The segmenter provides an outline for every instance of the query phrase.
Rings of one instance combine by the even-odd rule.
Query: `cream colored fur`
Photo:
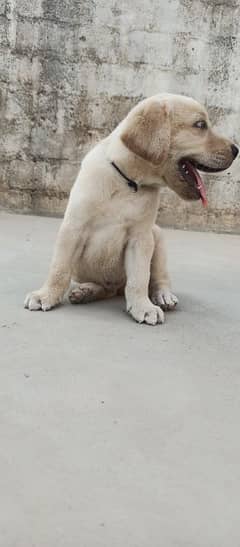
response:
[[[166,257],[160,229],[156,224],[160,195],[160,187],[167,184],[186,199],[199,199],[195,189],[191,189],[178,177],[177,161],[182,156],[191,154],[223,167],[232,162],[229,141],[217,136],[210,129],[204,138],[200,131],[192,131],[192,122],[200,118],[208,119],[205,110],[193,99],[167,94],[149,98],[135,107],[113,133],[94,147],[84,159],[77,179],[72,189],[65,215],[58,236],[48,277],[41,289],[26,296],[25,306],[31,310],[49,310],[60,303],[71,285],[69,298],[72,303],[82,303],[112,296],[124,290],[127,310],[136,321],[153,325],[164,322],[163,309],[172,309],[178,300],[171,292],[169,278],[166,266]],[[114,160],[119,168],[129,177],[138,182],[139,190],[135,193],[110,163]]]

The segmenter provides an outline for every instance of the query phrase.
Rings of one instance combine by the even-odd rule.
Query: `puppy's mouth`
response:
[[[204,207],[208,205],[205,185],[201,176],[198,171],[199,170],[208,172],[212,172],[217,171],[205,166],[190,159],[182,158],[178,164],[181,177],[193,188],[197,191]]]

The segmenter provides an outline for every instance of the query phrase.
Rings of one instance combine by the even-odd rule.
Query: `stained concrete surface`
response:
[[[0,205],[23,212],[60,213],[64,211],[69,192],[80,165],[81,160],[94,143],[110,132],[136,103],[143,98],[161,92],[181,93],[195,97],[207,106],[212,123],[225,135],[239,142],[240,83],[239,65],[240,61],[240,0],[153,0],[147,1],[83,0],[0,0],[0,114],[1,122],[0,145]],[[163,192],[161,203],[161,222],[168,225],[240,233],[240,172],[238,159],[229,170],[219,175],[206,175],[210,207],[203,213],[198,206],[188,205],[167,189]]]
[[[1,305],[0,330],[1,365],[0,428],[1,434],[0,547],[209,547],[238,547],[240,543],[239,507],[240,479],[239,405],[240,361],[239,321],[240,237],[234,236],[166,230],[174,289],[181,299],[178,311],[167,314],[164,326],[151,327],[136,325],[125,313],[122,299],[75,307],[66,305],[48,313],[23,310],[23,300],[26,292],[40,285],[46,274],[59,220],[1,213],[0,217]]]

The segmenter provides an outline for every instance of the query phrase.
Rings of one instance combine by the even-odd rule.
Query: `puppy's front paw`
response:
[[[159,306],[153,305],[150,301],[145,303],[138,302],[135,304],[127,306],[127,310],[130,314],[137,322],[141,323],[145,323],[149,325],[155,325],[159,323],[164,323],[164,314],[162,310]]]
[[[176,306],[178,303],[178,299],[169,289],[165,288],[161,289],[159,289],[153,292],[152,296],[151,294],[151,299],[154,304],[160,306],[164,311],[173,310]]]
[[[28,310],[33,311],[40,310],[47,311],[51,309],[60,303],[60,299],[56,297],[57,296],[46,288],[41,289],[28,294],[25,299],[24,303],[24,307],[30,309]]]

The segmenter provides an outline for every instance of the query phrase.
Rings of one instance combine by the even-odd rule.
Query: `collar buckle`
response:
[[[138,190],[138,184],[133,180],[126,176],[116,164],[112,160],[111,164],[117,171],[126,181],[129,187],[132,188],[136,193]]]

